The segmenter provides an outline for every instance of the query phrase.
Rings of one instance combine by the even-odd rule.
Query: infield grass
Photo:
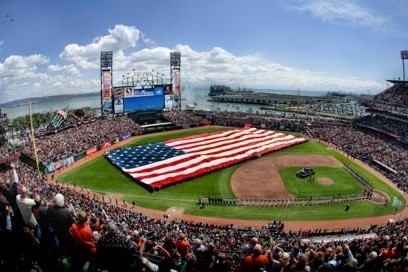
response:
[[[342,168],[324,167],[313,167],[316,174],[314,175],[315,181],[312,181],[311,178],[306,178],[302,179],[296,177],[296,173],[299,169],[299,167],[288,167],[286,168],[281,168],[279,172],[287,190],[297,198],[320,197],[327,197],[340,195],[350,195],[364,192],[364,186],[358,182],[346,171]],[[325,185],[316,181],[320,178],[330,178],[333,183]]]
[[[230,186],[230,179],[233,173],[241,164],[224,169],[151,193],[125,175],[102,156],[94,159],[60,176],[58,182],[74,184],[102,194],[112,193],[121,194],[127,203],[134,203],[139,206],[164,211],[171,207],[177,207],[184,208],[184,213],[194,215],[253,220],[325,220],[370,217],[391,214],[407,204],[401,194],[350,159],[318,142],[311,141],[269,154],[266,156],[278,156],[282,154],[316,154],[332,156],[341,162],[349,165],[370,182],[375,188],[388,194],[392,201],[396,199],[402,201],[402,207],[397,207],[390,205],[375,204],[369,201],[351,202],[349,212],[344,212],[344,204],[305,206],[275,207],[220,206],[212,206],[208,205],[202,210],[196,204],[199,196],[210,197],[235,198]],[[281,169],[281,174],[288,189],[298,195],[306,198],[311,194],[331,196],[334,192],[344,194],[359,193],[363,190],[361,185],[344,170],[324,167],[316,168],[316,172],[334,180],[333,186],[321,186],[315,182],[306,187],[290,183],[293,178],[295,168]],[[232,128],[214,127],[205,127],[136,137],[134,141],[127,145],[138,145],[205,133]]]

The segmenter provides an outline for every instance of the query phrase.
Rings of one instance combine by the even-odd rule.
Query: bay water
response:
[[[208,94],[210,89],[198,88],[185,88],[181,95],[181,108],[184,109],[187,105],[192,106],[198,110],[204,110],[219,111],[223,110],[228,111],[236,111],[251,112],[260,111],[260,105],[241,104],[212,102]],[[62,109],[75,109],[87,107],[100,109],[101,105],[101,100],[99,92],[94,95],[88,96],[74,96],[66,99],[50,101],[46,100],[31,105],[31,109],[33,113],[55,112]],[[24,116],[29,114],[29,104],[19,104],[2,107],[2,112],[6,112],[9,119],[13,119],[17,117]],[[314,96],[323,95],[326,93],[320,92],[300,92],[300,95]],[[274,93],[296,95],[298,91],[268,91]]]

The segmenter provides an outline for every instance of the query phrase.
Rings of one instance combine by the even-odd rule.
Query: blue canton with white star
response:
[[[105,157],[118,167],[122,169],[128,169],[135,168],[146,165],[156,162],[165,160],[174,157],[185,154],[186,152],[174,148],[166,145],[161,142],[160,143],[156,143],[127,148],[111,151],[106,153]]]

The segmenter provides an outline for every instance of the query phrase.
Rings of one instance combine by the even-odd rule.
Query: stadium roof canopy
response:
[[[386,81],[391,83],[394,84],[404,85],[408,85],[408,81],[400,80],[401,79],[395,80],[395,79],[393,80],[386,80]]]

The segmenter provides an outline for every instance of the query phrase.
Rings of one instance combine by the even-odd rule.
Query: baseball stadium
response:
[[[225,86],[210,86],[212,101],[235,103],[262,104],[265,112],[221,111],[197,110],[182,104],[183,96],[180,79],[181,69],[180,52],[172,52],[170,56],[170,83],[157,75],[143,72],[134,73],[117,83],[112,82],[112,52],[101,52],[101,105],[99,114],[82,108],[69,112],[62,110],[50,114],[42,129],[34,129],[33,115],[28,116],[29,135],[19,145],[11,144],[11,126],[6,114],[1,114],[1,184],[0,221],[1,245],[15,244],[12,248],[0,247],[0,271],[281,271],[406,271],[408,264],[407,158],[408,154],[408,80],[387,80],[390,87],[373,96],[357,96],[334,93],[316,97],[235,91]],[[361,116],[349,115],[350,105],[365,110]]]

